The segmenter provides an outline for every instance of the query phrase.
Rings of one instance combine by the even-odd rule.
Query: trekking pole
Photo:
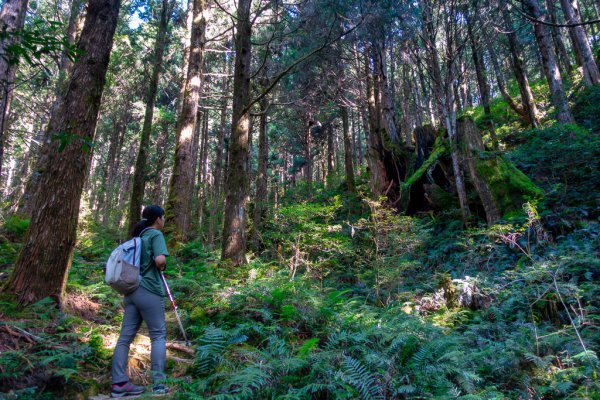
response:
[[[177,309],[177,307],[173,298],[166,280],[162,272],[160,272],[160,273],[168,295],[173,306],[176,317],[181,331],[184,337],[186,346],[190,346],[187,336],[184,329],[179,315]]]

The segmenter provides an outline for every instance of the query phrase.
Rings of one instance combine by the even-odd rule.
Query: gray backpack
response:
[[[124,295],[131,293],[137,289],[141,281],[140,268],[140,263],[142,247],[141,235],[150,228],[146,228],[141,232],[139,237],[136,237],[120,245],[113,250],[106,264],[105,273],[105,282],[118,292]]]

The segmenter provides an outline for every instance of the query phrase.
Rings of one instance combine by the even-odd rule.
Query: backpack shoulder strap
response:
[[[148,228],[143,229],[140,233],[138,237],[141,238],[144,233],[149,230],[154,229],[150,227],[146,227]]]

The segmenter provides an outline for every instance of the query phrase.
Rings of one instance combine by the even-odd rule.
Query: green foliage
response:
[[[583,90],[577,94],[572,109],[573,115],[578,124],[583,127],[589,129],[593,132],[596,133],[600,132],[600,87],[596,85]]]
[[[16,215],[12,215],[4,221],[3,227],[3,231],[9,234],[13,235],[18,238],[22,238],[26,232],[29,226],[29,219],[21,218]]]
[[[311,200],[306,200],[306,186],[289,190],[263,228],[264,252],[251,256],[248,265],[233,268],[218,264],[218,253],[205,248],[199,240],[184,244],[169,260],[168,277],[187,331],[197,349],[187,377],[173,379],[176,399],[330,399],[423,398],[506,399],[538,397],[549,399],[597,397],[600,390],[597,382],[599,338],[596,331],[599,322],[600,228],[593,218],[591,184],[595,183],[596,138],[578,127],[568,126],[529,131],[518,135],[526,141],[510,153],[510,160],[532,177],[535,184],[549,193],[549,200],[528,203],[525,209],[500,225],[463,227],[461,220],[433,215],[409,217],[398,214],[379,201],[368,200],[365,182],[358,182],[359,195],[348,194],[339,186],[314,186]],[[30,370],[29,362],[73,388],[77,374],[106,370],[110,349],[104,348],[101,336],[107,330],[117,331],[120,299],[104,287],[99,267],[120,234],[85,219],[82,225],[68,286],[102,304],[101,316],[114,326],[86,328],[83,318],[61,317],[53,334],[34,331],[46,340],[59,337],[77,344],[68,350],[58,340],[30,351],[13,349],[0,355],[3,390],[14,383],[25,389],[18,372]],[[36,319],[50,323],[57,317],[44,301],[29,310],[26,317],[10,299],[1,299],[3,317]],[[558,209],[566,219],[577,208],[586,208],[588,217],[575,220],[551,241],[551,218]],[[507,163],[500,166],[501,178],[535,195],[539,194],[525,175],[519,174]],[[466,283],[475,285],[472,293],[484,295],[488,301],[477,307],[467,306],[460,298],[467,295]],[[567,181],[570,189],[558,195],[554,186]],[[178,329],[170,316],[168,332],[170,338]]]
[[[510,157],[519,169],[532,179],[546,194],[543,204],[543,209],[541,213],[545,223],[553,230],[572,229],[576,220],[582,219],[593,219],[598,217],[598,209],[596,203],[596,193],[589,188],[600,187],[600,170],[597,163],[600,158],[600,136],[574,125],[555,125],[544,129],[526,131],[522,135],[526,142],[511,153]]]
[[[58,21],[49,21],[39,18],[35,18],[31,23],[26,25],[22,30],[16,32],[4,31],[0,31],[0,40],[4,41],[7,40],[13,43],[4,49],[5,53],[3,56],[8,60],[9,64],[17,64],[22,61],[32,66],[44,66],[44,56],[52,55],[59,57],[63,53],[73,60],[77,57],[76,47],[69,43],[68,39],[62,33],[62,23]]]

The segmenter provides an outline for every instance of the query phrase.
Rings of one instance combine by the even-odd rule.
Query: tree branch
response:
[[[591,20],[573,24],[557,24],[538,19],[528,14],[521,10],[517,7],[513,5],[513,9],[519,14],[526,19],[534,23],[538,23],[544,25],[552,27],[566,27],[568,28],[593,24],[600,23],[600,19]]]
[[[242,113],[248,112],[249,109],[256,103],[266,96],[276,85],[280,80],[290,72],[293,68],[309,58],[315,54],[321,51],[328,46],[336,42],[343,37],[348,34],[355,30],[357,27],[361,25],[364,20],[364,17],[361,17],[360,21],[356,25],[339,35],[333,40],[329,41],[327,40],[320,46],[311,51],[305,55],[299,58],[293,62],[275,77],[266,89],[258,96],[249,103],[242,111]],[[335,20],[332,26],[332,29],[335,25]]]

